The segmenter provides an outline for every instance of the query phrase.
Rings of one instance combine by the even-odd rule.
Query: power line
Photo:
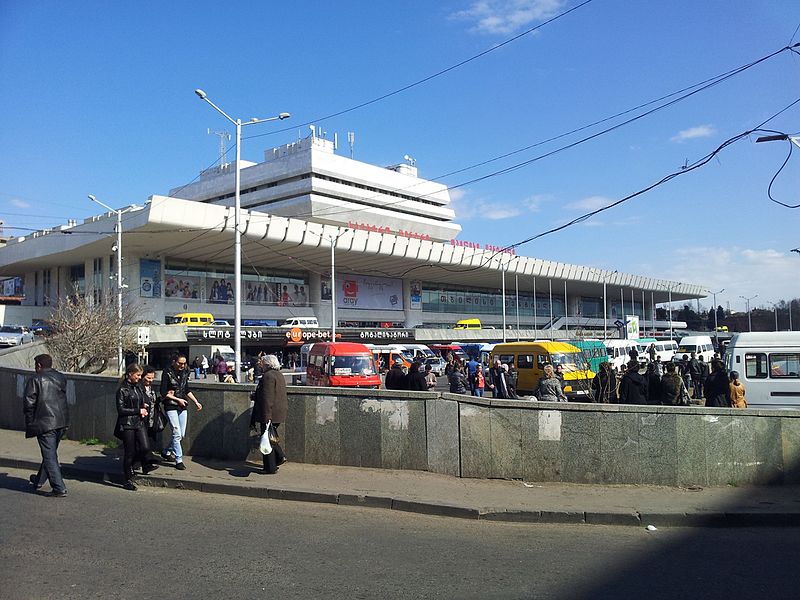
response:
[[[787,46],[760,58],[708,79],[662,96],[634,107],[572,130],[513,151],[434,178],[434,181],[490,163],[584,130],[670,98],[674,99],[617,124],[548,152],[479,177],[446,187],[445,192],[515,171],[521,168],[577,146],[623,127],[682,101],[719,84],[787,50],[793,51],[800,43],[793,46]],[[315,212],[297,213],[293,217],[316,216],[327,216],[352,212],[352,208],[343,209],[334,208]],[[407,198],[385,203],[375,208],[387,208],[407,201]],[[408,191],[417,186],[425,184],[428,179],[407,187],[389,191],[400,192]],[[418,196],[423,199],[443,191],[441,190]],[[363,200],[376,199],[385,194],[378,193]]]
[[[386,99],[411,89],[461,67],[518,40],[559,19],[591,3],[594,0],[585,0],[585,1],[548,19],[537,25],[490,48],[405,86],[354,106],[296,125],[261,134],[255,134],[242,139],[250,139],[272,135],[292,130],[346,114]]]

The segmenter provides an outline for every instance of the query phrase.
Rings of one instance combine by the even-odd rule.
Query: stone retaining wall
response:
[[[473,398],[445,393],[354,390],[289,386],[289,419],[281,428],[284,448],[291,461],[377,468],[425,470],[462,477],[607,484],[705,485],[799,483],[797,467],[800,456],[800,411],[710,409],[712,408],[542,403]],[[199,414],[191,407],[184,449],[189,455],[243,461],[253,452],[254,437],[249,432],[249,385],[208,383],[191,381],[204,408]],[[69,374],[68,398],[72,407],[71,439],[111,439],[116,416],[114,401],[117,379],[102,376]],[[0,428],[23,429],[20,394],[29,371],[0,367]]]

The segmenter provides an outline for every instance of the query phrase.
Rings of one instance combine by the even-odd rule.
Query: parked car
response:
[[[215,327],[223,326],[224,327],[231,326],[230,322],[226,320],[222,319],[216,319],[210,323],[210,326]]]
[[[34,341],[34,334],[26,327],[15,325],[4,325],[0,327],[0,346],[18,346],[26,343],[30,343]]]
[[[425,359],[425,364],[431,364],[431,370],[435,375],[440,376],[444,376],[447,363],[443,358],[439,357],[432,358]]]
[[[34,321],[31,331],[34,336],[45,337],[52,335],[53,331],[52,326],[49,322],[45,321]]]

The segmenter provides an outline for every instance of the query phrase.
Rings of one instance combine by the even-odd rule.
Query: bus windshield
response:
[[[581,358],[579,353],[571,352],[573,353],[553,353],[549,354],[551,363],[554,367],[558,365],[562,366],[564,372],[571,372],[579,370],[578,364],[580,364]]]
[[[374,374],[373,362],[371,358],[367,356],[332,356],[331,375],[338,376],[370,375]]]

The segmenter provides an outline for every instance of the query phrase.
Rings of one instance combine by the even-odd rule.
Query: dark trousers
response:
[[[37,440],[39,444],[42,458],[42,462],[36,477],[35,486],[40,488],[49,479],[51,487],[54,492],[64,492],[66,489],[62,476],[57,453],[59,443],[65,431],[65,427],[45,432],[37,436]]]
[[[263,455],[263,464],[264,472],[270,474],[276,473],[279,465],[285,461],[285,454],[281,447],[278,443],[272,443],[272,452],[267,455]],[[262,435],[266,431],[267,423],[260,423],[261,428],[260,430]],[[278,423],[272,423],[273,428],[277,431],[280,424]]]
[[[699,377],[692,377],[693,395],[692,397],[695,399],[703,399],[703,380]]]
[[[127,481],[131,480],[133,476],[133,464],[138,461],[144,466],[148,463],[150,448],[147,433],[145,428],[142,427],[134,429],[123,429],[121,433],[124,448],[123,467],[123,473]]]

